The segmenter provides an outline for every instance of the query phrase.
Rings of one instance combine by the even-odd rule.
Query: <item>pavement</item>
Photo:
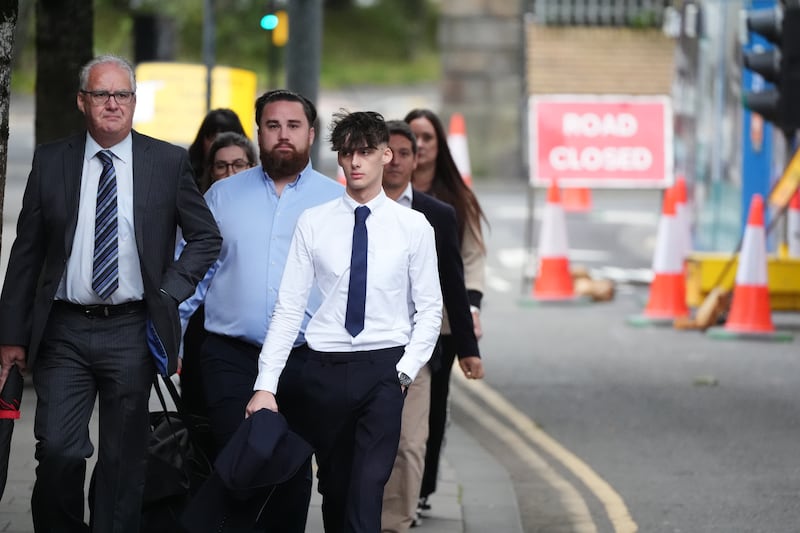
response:
[[[421,533],[484,533],[492,531],[500,533],[522,533],[522,528],[515,493],[508,473],[495,459],[459,426],[451,423],[448,429],[437,490],[429,500],[432,507],[423,517],[422,525],[413,531]],[[24,392],[20,418],[15,424],[9,463],[8,481],[0,505],[0,533],[33,533],[30,501],[35,475],[33,423],[35,408],[35,392],[29,378],[27,378]],[[321,498],[315,489],[312,497],[306,533],[319,533],[323,531],[321,515]],[[93,442],[97,443],[97,417],[93,416],[90,426],[90,435]],[[93,457],[88,460],[87,478],[95,461]],[[151,396],[151,409],[157,409],[156,396]]]

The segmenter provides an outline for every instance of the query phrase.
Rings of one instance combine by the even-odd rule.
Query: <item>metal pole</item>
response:
[[[289,38],[286,48],[286,85],[288,89],[301,93],[316,105],[318,100],[323,26],[323,0],[293,0],[288,3],[289,29]],[[319,150],[321,135],[317,124],[317,133],[315,141],[311,149],[311,160],[316,162]]]
[[[211,111],[212,91],[212,73],[215,62],[215,27],[214,0],[204,0],[204,15],[203,20],[202,43],[203,58],[206,69],[206,111]]]

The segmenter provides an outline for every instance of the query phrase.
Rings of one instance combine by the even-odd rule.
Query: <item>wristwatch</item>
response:
[[[398,372],[398,379],[401,385],[401,386],[408,387],[412,384],[412,380],[408,375],[403,372]]]

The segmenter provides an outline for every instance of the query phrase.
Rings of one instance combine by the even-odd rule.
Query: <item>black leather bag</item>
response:
[[[154,387],[164,410],[149,413],[152,431],[148,449],[147,468],[140,529],[142,533],[180,532],[179,518],[189,499],[210,474],[212,467],[206,451],[211,444],[211,434],[207,418],[189,414],[183,409],[178,392],[169,378],[157,378]],[[176,406],[176,412],[168,409],[159,385],[159,379],[165,384]]]

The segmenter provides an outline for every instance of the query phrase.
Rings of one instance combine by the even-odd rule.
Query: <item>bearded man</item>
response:
[[[255,114],[261,166],[250,168],[214,184],[204,196],[219,226],[223,239],[222,251],[193,296],[179,307],[183,326],[200,304],[205,304],[205,328],[209,335],[201,350],[199,367],[212,430],[218,450],[224,446],[245,418],[245,412],[258,372],[258,356],[269,326],[297,219],[306,209],[342,196],[344,188],[335,181],[314,170],[310,162],[310,149],[315,137],[316,108],[305,96],[286,90],[272,90],[256,99]],[[311,490],[310,460],[295,478],[278,488],[269,499],[268,506],[261,515],[267,518],[266,530],[304,533]],[[305,436],[304,396],[299,377],[308,351],[304,336],[306,324],[319,305],[321,298],[316,288],[309,299],[303,323],[276,393],[291,430]]]

